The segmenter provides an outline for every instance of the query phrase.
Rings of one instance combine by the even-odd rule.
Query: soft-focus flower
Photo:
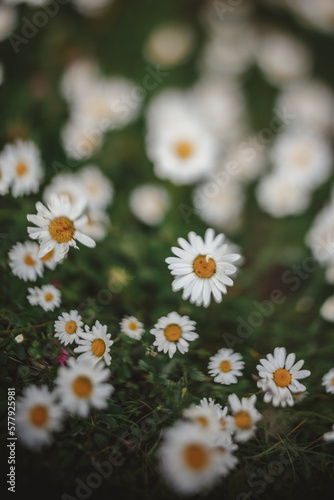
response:
[[[144,332],[144,327],[143,323],[139,321],[136,317],[132,316],[125,316],[121,321],[119,325],[121,331],[131,338],[138,340],[140,340]]]
[[[214,382],[226,385],[237,383],[238,379],[236,378],[242,375],[242,370],[244,366],[244,361],[242,361],[242,357],[239,353],[235,353],[232,349],[221,348],[215,355],[210,358],[208,366],[209,375],[213,377]]]

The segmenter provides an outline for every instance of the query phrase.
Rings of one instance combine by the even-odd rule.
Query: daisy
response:
[[[22,343],[25,339],[23,334],[20,334],[18,335],[14,338],[14,340],[17,344],[18,343]]]
[[[119,325],[120,325],[121,332],[125,333],[125,334],[134,339],[139,340],[140,340],[144,332],[144,327],[143,323],[139,321],[136,317],[132,316],[125,316],[121,321]]]
[[[96,241],[101,241],[106,237],[108,225],[110,225],[110,220],[108,216],[105,212],[100,210],[95,209],[93,210],[88,210],[86,213],[87,217],[87,221],[82,227],[82,232]]]
[[[87,200],[88,208],[92,210],[104,210],[112,201],[114,193],[113,183],[108,179],[96,165],[86,165],[79,173],[79,180],[82,193]]]
[[[262,417],[255,407],[256,399],[256,395],[252,395],[249,399],[244,397],[240,400],[235,393],[228,396],[228,400],[231,410],[232,415],[228,417],[229,428],[237,442],[245,442],[255,435],[256,428],[256,424]]]
[[[323,303],[320,309],[320,314],[322,318],[330,322],[334,322],[334,296],[331,296]]]
[[[232,349],[221,348],[215,355],[210,358],[208,368],[210,376],[214,377],[214,382],[220,383],[224,385],[228,385],[233,384],[238,382],[237,377],[242,375],[242,370],[244,366],[244,361],[242,361],[242,356],[238,353],[234,353]]]
[[[11,180],[12,185],[11,187],[13,196],[16,197],[37,192],[43,175],[41,164],[40,152],[33,142],[29,141],[24,142],[19,140],[12,144],[7,144],[1,154],[0,163],[5,164],[7,169],[11,172],[12,179]]]
[[[203,429],[199,432],[198,426],[191,423],[178,422],[174,426],[166,430],[163,436],[163,441],[159,448],[158,455],[160,470],[168,485],[174,489],[177,493],[191,495],[206,491],[214,486],[220,478],[222,474],[223,466],[222,454],[217,450],[215,434]]]
[[[61,305],[61,293],[59,289],[50,284],[51,285],[45,285],[41,287],[39,295],[38,304],[46,311],[53,310]]]
[[[54,257],[55,255],[55,250],[53,249],[50,251],[42,257],[40,259],[43,263],[44,266],[52,270],[54,270],[56,267],[58,263],[59,262],[56,262]],[[40,246],[39,249],[40,251]]]
[[[316,216],[310,228],[305,237],[305,242],[310,248],[316,260],[323,265],[327,266],[334,263],[334,225],[333,221],[334,215],[334,192],[332,192],[331,198],[320,211]]]
[[[54,336],[59,339],[59,341],[65,345],[71,344],[78,341],[78,337],[83,331],[82,327],[83,325],[82,319],[77,310],[71,310],[69,314],[65,312],[59,316],[54,325],[55,332]]]
[[[172,284],[172,290],[175,292],[183,289],[182,299],[189,299],[191,303],[195,303],[197,306],[204,305],[204,307],[208,307],[211,301],[211,294],[217,303],[222,302],[222,295],[227,293],[227,286],[233,286],[233,281],[229,275],[233,275],[237,271],[237,267],[231,263],[236,261],[240,258],[239,254],[230,253],[230,249],[228,244],[224,242],[225,237],[223,233],[216,236],[214,230],[210,228],[206,230],[204,239],[192,231],[188,235],[189,243],[183,238],[179,238],[178,242],[182,249],[176,247],[172,247],[172,252],[177,256],[167,258],[166,261],[170,270],[172,275],[176,276]]]
[[[23,395],[17,400],[16,417],[16,426],[18,437],[25,445],[31,448],[37,449],[45,445],[51,444],[52,432],[60,430],[63,413],[61,407],[55,403],[55,394],[50,392],[46,385],[39,387],[33,385],[26,387],[23,391]]]
[[[40,305],[40,301],[41,289],[38,287],[30,287],[29,289],[28,287],[28,292],[27,299],[31,305],[35,306],[36,305]]]
[[[135,188],[130,195],[129,203],[132,213],[143,223],[151,226],[155,226],[161,223],[170,204],[170,199],[167,191],[164,187],[151,184],[146,184]]]
[[[107,407],[107,400],[115,390],[111,384],[106,382],[110,376],[110,372],[103,363],[96,364],[90,359],[81,360],[70,357],[66,366],[58,368],[58,374],[55,382],[57,388],[56,390],[62,406],[71,413],[84,417],[88,416],[90,407],[101,409]]]
[[[333,430],[328,432],[324,434],[323,439],[326,441],[330,442],[334,441],[334,423],[332,427]]]
[[[85,327],[85,332],[81,332],[76,340],[77,346],[74,350],[75,353],[81,353],[78,358],[84,360],[88,359],[95,363],[103,360],[108,367],[111,362],[111,357],[109,353],[110,348],[113,343],[111,339],[111,334],[107,332],[107,326],[102,324],[97,320],[90,331],[87,325]]]
[[[318,133],[309,129],[300,127],[296,128],[290,127],[276,137],[274,144],[270,151],[269,155],[277,173],[298,184],[314,189],[325,181],[331,173],[332,167],[332,157],[331,150],[327,141]]]
[[[11,249],[8,255],[9,257],[9,264],[14,275],[25,281],[36,281],[37,277],[43,277],[43,262],[38,258],[39,246],[34,242],[28,241],[24,243],[17,242]]]
[[[79,248],[76,244],[76,240],[92,249],[96,245],[93,239],[83,234],[80,230],[87,220],[87,217],[82,215],[85,205],[85,201],[82,197],[76,205],[71,205],[68,196],[61,196],[59,197],[53,197],[47,209],[42,203],[38,202],[36,204],[37,215],[27,214],[27,220],[33,223],[38,227],[28,227],[28,233],[32,239],[38,239],[40,244],[39,258],[41,258],[53,249],[55,251],[54,258],[56,262],[62,260],[69,250],[70,247]]]
[[[214,407],[210,406],[204,407],[200,405],[192,405],[185,409],[182,414],[183,418],[184,418],[199,426],[202,429],[216,433],[218,435],[221,428],[220,424],[220,420]]]
[[[170,358],[172,358],[177,349],[183,354],[189,351],[189,341],[195,340],[199,337],[195,330],[196,322],[192,320],[187,316],[181,316],[176,312],[171,312],[166,316],[160,318],[151,330],[150,333],[155,336],[155,340],[152,346],[156,346],[158,351],[168,352]]]
[[[54,177],[49,185],[45,189],[43,193],[43,201],[47,204],[51,202],[53,195],[58,197],[66,195],[69,199],[72,205],[78,203],[83,196],[82,187],[79,181],[78,175],[68,173],[64,174],[59,174]]]
[[[204,398],[200,400],[200,405],[196,405],[197,408],[202,408],[200,407],[206,408],[210,407],[211,408],[215,411],[217,417],[220,423],[220,433],[221,437],[224,434],[229,434],[227,415],[228,413],[228,408],[226,405],[223,409],[220,404],[214,402],[216,401],[211,398],[207,399],[208,398]]]
[[[266,359],[261,359],[257,369],[259,373],[260,379],[257,383],[258,387],[264,391],[264,400],[267,404],[271,401],[274,406],[280,406],[285,407],[286,405],[293,406],[294,404],[293,394],[303,392],[307,389],[299,380],[308,377],[312,373],[308,370],[300,370],[304,363],[304,359],[295,363],[296,356],[293,352],[287,356],[286,349],[277,347],[274,351],[274,354],[268,354]]]
[[[79,58],[70,64],[66,69],[61,79],[60,89],[62,95],[67,101],[71,102],[87,91],[90,85],[92,85],[98,76],[98,69],[95,61],[87,58]]]
[[[177,65],[185,61],[194,47],[194,33],[190,26],[179,24],[164,24],[157,27],[150,33],[143,50],[145,56],[149,61],[164,67],[169,67]]]
[[[274,171],[262,178],[256,188],[256,195],[258,203],[262,210],[267,213],[276,218],[280,218],[292,215],[299,215],[307,209],[311,200],[311,194],[309,189],[305,186],[293,180],[280,172]]]
[[[224,477],[232,470],[237,466],[238,460],[233,454],[238,450],[238,445],[234,442],[229,434],[226,434],[219,436],[216,442],[217,449],[221,456],[221,472]]]
[[[61,137],[62,145],[68,157],[77,160],[84,160],[92,157],[101,148],[103,141],[103,132],[85,121],[76,117],[70,117],[70,120],[66,123],[61,132]]]
[[[327,393],[331,393],[334,394],[334,368],[333,368],[329,370],[329,372],[324,375],[322,379],[322,385],[324,385]]]

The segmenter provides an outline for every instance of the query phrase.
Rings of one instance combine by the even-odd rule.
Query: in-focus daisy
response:
[[[32,385],[25,388],[22,395],[17,401],[16,416],[16,422],[18,439],[28,447],[37,449],[45,445],[50,444],[53,432],[60,430],[63,413],[61,406],[55,402],[55,394],[50,392],[46,386],[39,387]]]
[[[333,430],[328,432],[324,434],[323,439],[326,441],[330,442],[334,441],[334,423],[332,427]]]
[[[110,365],[111,361],[111,357],[109,353],[110,348],[113,343],[111,339],[111,334],[107,332],[107,326],[102,324],[98,321],[96,321],[91,330],[86,324],[85,328],[85,332],[81,332],[76,340],[77,346],[74,350],[75,353],[80,353],[77,359],[84,359],[82,360],[90,359],[92,362],[97,363],[102,360],[104,361],[106,365]]]
[[[244,366],[244,361],[242,361],[242,356],[238,353],[234,353],[232,349],[221,348],[215,355],[211,357],[209,361],[208,368],[210,376],[214,377],[214,382],[220,383],[224,385],[228,385],[233,384],[238,382],[237,377],[242,375],[242,370]]]
[[[334,322],[334,296],[331,296],[323,303],[319,311],[321,316],[326,320],[330,322]]]
[[[132,192],[130,196],[129,202],[132,213],[142,222],[148,225],[153,226],[160,224],[162,221],[170,204],[169,196],[167,191],[164,187],[151,184],[146,184],[135,188]]]
[[[65,345],[72,344],[73,342],[77,342],[79,335],[84,332],[82,328],[83,324],[82,319],[77,310],[71,310],[70,313],[65,312],[59,316],[54,325],[55,332],[54,336],[59,339],[59,341]]]
[[[154,346],[156,346],[158,351],[168,352],[170,358],[172,358],[177,349],[183,354],[189,351],[189,341],[193,341],[199,337],[195,330],[196,322],[192,320],[187,316],[182,316],[175,312],[171,312],[166,316],[160,318],[151,330],[150,333],[155,336]]]
[[[322,385],[324,385],[327,393],[331,393],[334,394],[334,368],[333,368],[329,370],[329,372],[324,375],[322,379]]]
[[[267,404],[272,401],[272,405],[285,407],[286,405],[293,406],[294,404],[293,394],[303,392],[307,389],[299,380],[308,377],[312,373],[308,370],[300,370],[304,363],[304,359],[295,363],[296,357],[294,353],[290,353],[287,357],[286,349],[277,347],[273,354],[268,354],[266,359],[261,359],[257,369],[259,373],[260,379],[257,383],[258,387],[264,391],[264,400]]]
[[[29,141],[24,142],[19,140],[13,144],[7,144],[1,154],[0,163],[5,164],[7,169],[11,171],[11,187],[13,196],[16,197],[37,192],[43,175],[41,164],[40,152],[33,142]]]
[[[28,232],[31,238],[39,240],[40,246],[39,257],[41,258],[53,249],[55,251],[54,258],[56,262],[60,261],[67,253],[70,247],[78,248],[76,240],[92,249],[96,245],[93,239],[79,231],[87,221],[87,217],[82,214],[85,207],[85,201],[82,197],[77,204],[72,206],[67,195],[58,197],[53,197],[47,209],[41,202],[36,202],[37,215],[27,214],[27,220],[33,223],[38,227],[28,227]]]
[[[50,284],[51,285],[45,285],[41,287],[39,295],[38,303],[45,311],[54,310],[55,308],[60,306],[61,302],[61,293],[59,289]]]
[[[136,317],[132,316],[126,316],[121,320],[120,325],[120,330],[127,335],[132,338],[138,340],[140,340],[144,332],[144,327],[143,323],[139,321]]]
[[[188,235],[189,242],[182,238],[178,238],[178,243],[183,248],[172,247],[172,251],[176,257],[170,257],[166,259],[168,267],[175,278],[172,284],[172,288],[174,292],[183,289],[183,293],[182,298],[196,304],[198,306],[203,305],[207,308],[211,301],[211,294],[217,303],[222,302],[222,295],[227,293],[227,286],[232,286],[233,282],[230,276],[234,274],[237,270],[236,266],[232,264],[240,258],[239,254],[230,253],[230,249],[228,244],[224,242],[225,237],[222,233],[215,236],[214,230],[210,228],[206,230],[204,239],[192,231]]]
[[[236,394],[232,394],[227,398],[231,409],[231,415],[227,416],[230,430],[234,436],[234,440],[238,442],[243,442],[249,440],[255,434],[256,428],[256,424],[262,417],[255,407],[256,399],[256,395],[253,395],[249,398],[244,397],[239,399]]]
[[[96,165],[86,165],[79,173],[79,179],[81,186],[82,194],[86,197],[88,206],[92,210],[104,210],[111,202],[113,198],[114,190],[112,182],[102,172]]]
[[[217,449],[216,444],[216,434],[203,429],[199,430],[198,426],[191,423],[178,422],[166,431],[163,436],[163,441],[159,448],[158,455],[161,472],[168,485],[178,493],[183,494],[196,494],[209,489],[215,485],[222,475],[222,456]]]
[[[90,407],[101,409],[107,407],[107,399],[110,397],[114,390],[113,386],[107,382],[110,375],[110,370],[106,368],[103,363],[96,363],[90,359],[81,360],[70,357],[66,366],[58,368],[58,374],[55,382],[57,387],[56,391],[60,399],[61,405],[72,414],[76,414],[82,417],[88,416]]]
[[[24,243],[17,242],[11,249],[8,255],[9,257],[9,264],[14,275],[25,281],[36,281],[37,277],[43,277],[43,262],[38,258],[39,248],[38,243],[27,241]]]

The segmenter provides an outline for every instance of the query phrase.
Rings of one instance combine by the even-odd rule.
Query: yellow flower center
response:
[[[78,376],[73,382],[72,387],[73,391],[77,397],[81,398],[85,398],[89,397],[93,389],[93,385],[91,381],[88,377],[84,376]]]
[[[16,168],[16,172],[19,177],[21,177],[25,175],[28,172],[28,168],[25,162],[21,161],[17,164]]]
[[[47,423],[48,419],[48,409],[43,405],[37,405],[32,408],[31,409],[29,413],[29,418],[32,424],[37,427],[42,427]]]
[[[179,340],[179,339],[182,335],[182,331],[180,327],[176,324],[171,324],[167,326],[164,331],[164,334],[167,340],[171,342],[175,342]]]
[[[45,294],[44,298],[46,302],[48,302],[52,301],[54,297],[52,293],[49,292]]]
[[[182,159],[186,159],[190,157],[192,154],[194,149],[192,144],[186,141],[182,141],[178,143],[177,143],[175,147],[175,151],[178,157]]]
[[[240,410],[234,417],[235,424],[238,428],[243,429],[247,429],[251,426],[252,422],[252,420],[248,412],[244,410]]]
[[[54,249],[51,250],[51,251],[46,254],[46,255],[41,258],[42,261],[47,261],[51,259],[54,255]]]
[[[50,224],[49,228],[49,232],[52,239],[59,243],[66,243],[70,241],[73,237],[75,230],[73,222],[69,218],[62,216],[63,217],[58,217],[53,220]]]
[[[291,380],[291,376],[288,370],[284,369],[285,368],[281,368],[277,370],[274,373],[273,377],[276,384],[277,385],[280,387],[286,387],[290,384]]]
[[[91,349],[92,351],[95,356],[100,357],[104,354],[106,349],[106,345],[104,341],[101,339],[95,339],[92,344]]]
[[[216,271],[216,266],[215,261],[211,258],[206,258],[208,257],[204,255],[200,255],[194,260],[193,264],[193,268],[196,275],[201,278],[210,278]]]
[[[75,333],[77,329],[77,325],[75,321],[71,320],[66,323],[65,328],[66,332],[71,335]]]
[[[331,380],[331,385],[333,385],[334,387],[334,376]]]
[[[205,428],[206,426],[207,428],[209,423],[207,418],[203,416],[200,416],[196,418],[196,420],[201,426]]]
[[[208,465],[209,460],[209,456],[208,452],[202,445],[196,444],[189,444],[184,450],[184,459],[188,467],[194,470],[200,470],[204,468]]]
[[[220,363],[219,367],[222,372],[226,372],[225,373],[230,371],[231,369],[231,363],[229,361],[225,360]]]
[[[133,330],[137,330],[138,326],[136,322],[132,321],[131,321],[128,326],[129,328],[129,329]]]
[[[28,254],[27,254],[24,259],[25,264],[28,266],[34,266],[36,263],[34,259]]]

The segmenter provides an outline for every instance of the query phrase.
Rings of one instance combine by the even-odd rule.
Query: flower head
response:
[[[111,361],[111,357],[109,353],[110,348],[113,343],[111,339],[111,334],[107,332],[107,326],[102,324],[97,320],[90,331],[87,325],[85,327],[85,332],[81,331],[75,342],[79,345],[73,351],[80,354],[78,359],[90,359],[92,362],[97,363],[102,360],[104,361],[106,365],[110,365]]]
[[[153,346],[157,346],[157,350],[166,353],[168,352],[170,358],[172,358],[178,348],[182,355],[189,350],[189,341],[192,341],[198,338],[198,334],[195,331],[196,322],[192,320],[187,316],[181,316],[176,312],[171,312],[165,317],[161,317],[151,330],[151,334],[155,336],[155,341],[153,342]]]
[[[214,378],[214,382],[217,382],[226,385],[237,383],[237,377],[242,375],[241,371],[244,366],[244,361],[239,353],[234,353],[232,349],[221,348],[215,355],[211,357],[208,365],[209,373]]]

